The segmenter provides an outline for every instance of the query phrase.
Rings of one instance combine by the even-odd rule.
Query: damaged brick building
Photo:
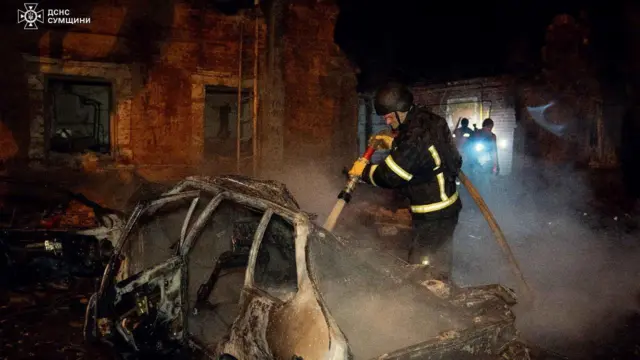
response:
[[[0,99],[2,158],[4,164],[28,164],[48,169],[77,167],[133,171],[151,180],[176,179],[188,174],[209,174],[232,172],[269,177],[291,163],[327,160],[322,169],[336,175],[357,156],[367,135],[383,126],[363,96],[359,107],[354,68],[333,40],[338,11],[335,1],[306,0],[272,1],[228,15],[208,5],[187,0],[158,2],[122,1],[68,2],[71,15],[91,18],[90,24],[40,24],[39,30],[27,30],[14,22],[2,25],[12,41],[0,44],[4,55],[2,84],[6,91]],[[501,144],[501,172],[506,175],[513,171],[530,155],[559,160],[580,152],[580,161],[596,166],[616,165],[615,147],[619,113],[604,105],[596,80],[576,90],[572,78],[593,79],[583,53],[589,34],[570,17],[560,17],[548,28],[544,71],[526,76],[498,76],[437,83],[424,83],[415,87],[417,101],[446,117],[453,128],[459,116],[466,116],[479,126],[484,116],[493,117]],[[526,107],[546,105],[560,93],[580,98],[580,134],[569,142],[540,128],[530,116]],[[562,43],[576,44],[568,56]],[[573,78],[565,76],[567,66],[573,70]],[[24,4],[15,2],[16,9]]]
[[[48,169],[76,167],[89,157],[102,168],[130,168],[150,179],[173,179],[187,174],[233,172],[252,174],[265,170],[273,170],[303,154],[337,157],[352,157],[356,148],[354,132],[357,96],[355,76],[352,67],[333,40],[333,28],[338,12],[337,4],[325,1],[272,1],[228,15],[202,2],[178,1],[123,1],[70,2],[66,5],[73,16],[91,18],[90,24],[39,24],[39,30],[24,30],[22,25],[4,24],[3,29],[14,41],[2,43],[4,61],[3,88],[13,90],[3,96],[0,104],[4,163],[38,165]]]

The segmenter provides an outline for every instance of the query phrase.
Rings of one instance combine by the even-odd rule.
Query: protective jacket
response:
[[[460,127],[456,129],[455,130],[453,136],[455,140],[458,150],[461,151],[464,147],[465,144],[473,134],[473,130],[468,127]]]
[[[410,200],[413,217],[445,217],[461,208],[455,181],[462,163],[462,159],[455,145],[450,131],[445,119],[422,108],[414,106],[409,110],[405,122],[400,125],[389,154],[380,164],[368,164],[363,171],[362,180],[374,186],[397,189]]]
[[[469,149],[470,152],[474,150],[474,158],[470,160],[480,169],[484,169],[488,171],[494,170],[498,168],[497,143],[497,136],[490,131],[485,129],[475,132],[468,143],[475,145],[482,145],[481,150],[473,149]]]

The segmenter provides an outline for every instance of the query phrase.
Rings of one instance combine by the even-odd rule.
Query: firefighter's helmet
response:
[[[413,95],[407,86],[396,82],[389,82],[377,90],[374,103],[375,110],[377,115],[384,115],[395,112],[405,112],[409,110],[413,104]]]

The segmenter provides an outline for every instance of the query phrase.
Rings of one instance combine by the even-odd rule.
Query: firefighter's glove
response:
[[[386,131],[382,131],[370,137],[368,145],[378,150],[388,150],[392,148],[392,144],[394,137],[390,132]]]
[[[364,170],[368,163],[368,161],[367,160],[363,158],[359,158],[353,165],[351,169],[349,170],[348,175],[351,177],[361,177]]]

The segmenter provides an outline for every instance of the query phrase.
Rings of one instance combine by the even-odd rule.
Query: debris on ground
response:
[[[39,359],[107,360],[112,358],[102,349],[87,348],[83,342],[83,329],[85,310],[87,298],[94,291],[95,279],[74,278],[66,289],[61,289],[58,283],[37,283],[29,286],[8,290],[4,289],[0,294],[0,358],[7,359],[24,359],[28,358]]]
[[[0,358],[94,359],[99,360],[110,358],[104,350],[85,347],[82,337],[82,330],[86,306],[95,287],[95,278],[61,278],[10,289],[0,289]],[[569,214],[560,216],[555,211],[540,211],[541,207],[519,207],[517,214],[498,213],[507,225],[504,232],[523,236],[512,237],[522,252],[534,253],[546,237],[561,245],[572,237],[581,237],[580,233],[570,233],[573,229],[586,230],[575,225],[589,225],[589,229],[603,230],[605,241],[616,241],[626,245],[629,241],[619,235],[627,231],[636,219],[629,215],[604,211],[605,205],[591,204],[591,206],[577,207],[565,211]],[[394,209],[381,205],[355,200],[345,211],[345,222],[340,230],[352,233],[339,240],[353,247],[374,247],[376,251],[400,252],[408,245],[410,230],[410,213],[405,209]],[[490,234],[482,217],[473,211],[473,204],[463,210],[457,241],[464,241],[465,247],[460,247],[456,256],[461,263],[457,270],[472,274],[486,272],[488,262],[497,269],[487,277],[499,280],[500,256],[482,258],[482,249],[491,243]],[[590,358],[597,360],[611,359],[622,360],[640,358],[640,344],[637,340],[640,332],[640,317],[636,311],[621,317],[618,326],[607,327],[608,336],[600,341],[575,345],[597,349]],[[439,280],[429,280],[421,283],[439,298],[449,298],[452,294]],[[81,217],[70,215],[68,222],[74,224],[82,224]],[[514,357],[524,349],[514,347],[509,349],[510,356]],[[358,227],[344,224],[356,218],[361,221]],[[533,255],[524,261],[532,261]]]

